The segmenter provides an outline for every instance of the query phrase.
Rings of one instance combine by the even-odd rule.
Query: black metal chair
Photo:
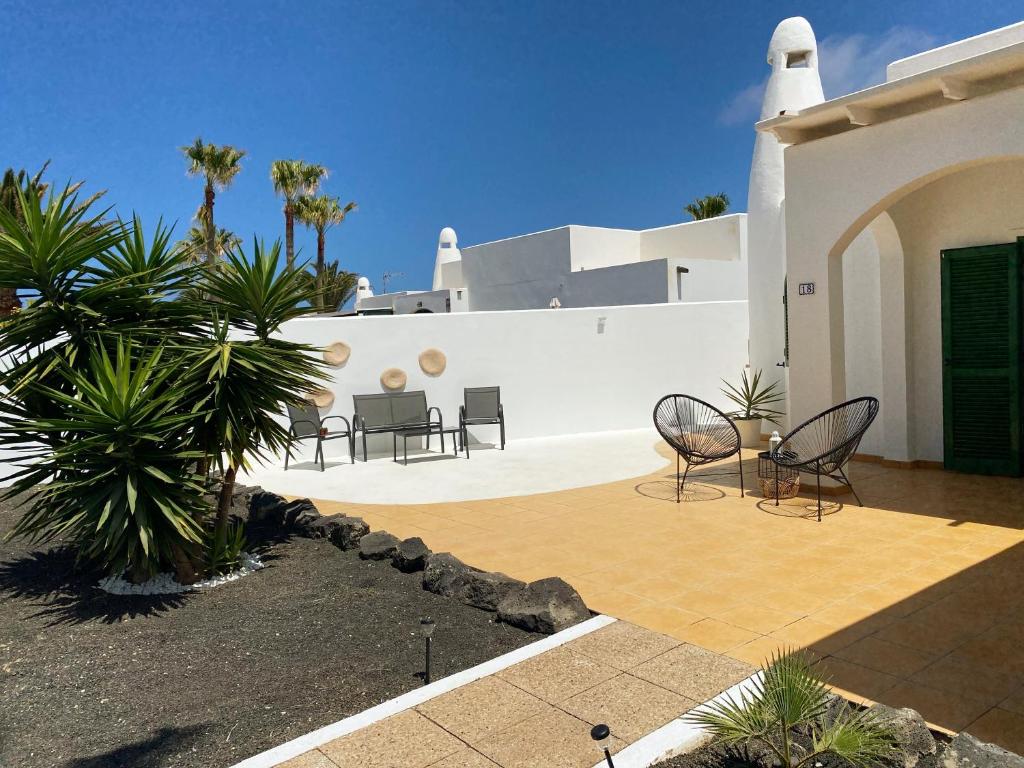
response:
[[[354,463],[354,438],[349,421],[343,416],[330,416],[321,418],[317,407],[313,403],[297,406],[289,404],[287,407],[290,421],[289,432],[293,442],[313,438],[317,441],[314,463],[319,459],[321,471],[325,471],[325,466],[323,450],[323,442],[341,438],[347,438],[350,456],[350,460]],[[340,419],[345,425],[344,430],[332,432],[323,425],[331,419]],[[287,471],[291,452],[290,444],[286,452],[284,467]]]
[[[460,405],[459,414],[461,438],[468,459],[469,454],[467,426],[479,425],[498,424],[500,429],[500,442],[501,450],[505,449],[505,426],[503,408],[500,397],[500,386],[464,388],[464,404]]]
[[[855,453],[864,435],[879,412],[879,401],[873,397],[860,397],[835,406],[811,418],[789,432],[770,455],[773,462],[777,465],[815,474],[817,482],[817,518],[820,523],[822,516],[821,493],[821,476],[845,483],[853,493],[859,506],[863,506],[843,468]],[[779,504],[777,482],[775,504]]]
[[[677,463],[676,477],[677,503],[681,501],[681,495],[690,467],[700,466],[722,460],[740,453],[738,472],[725,471],[720,474],[739,474],[741,496],[745,496],[740,438],[739,432],[729,417],[712,405],[693,397],[680,394],[672,394],[661,398],[655,407],[653,417],[658,432],[675,451]],[[680,481],[680,456],[686,462],[686,468]]]

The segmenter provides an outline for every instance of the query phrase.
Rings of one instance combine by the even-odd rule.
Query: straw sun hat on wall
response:
[[[429,348],[420,353],[418,360],[422,371],[429,376],[435,377],[441,375],[444,371],[446,367],[446,356],[440,349],[434,348]]]
[[[335,395],[331,390],[324,388],[320,388],[305,394],[303,398],[309,402],[313,403],[317,408],[324,409],[330,408],[333,404],[335,399]]]
[[[404,388],[407,382],[407,375],[403,370],[396,368],[389,368],[382,373],[380,379],[381,386],[387,390],[394,391]]]
[[[324,347],[323,358],[326,363],[332,366],[339,367],[347,363],[351,354],[351,349],[349,345],[341,341],[336,341]]]

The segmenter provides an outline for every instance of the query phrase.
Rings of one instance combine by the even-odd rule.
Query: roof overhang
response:
[[[756,130],[773,133],[783,144],[798,144],[866,127],[1004,90],[1024,86],[1024,43],[1016,43],[1002,48],[917,74],[878,85],[792,113],[788,113],[756,123]]]

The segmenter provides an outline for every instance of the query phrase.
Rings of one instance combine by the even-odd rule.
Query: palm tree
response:
[[[241,160],[246,153],[229,145],[220,146],[204,143],[200,137],[191,145],[180,148],[189,163],[188,176],[201,176],[205,178],[204,213],[201,218],[206,234],[206,252],[207,264],[212,267],[216,262],[216,232],[213,211],[216,190],[223,190],[227,188],[241,169]]]
[[[318,294],[317,307],[327,311],[335,311],[349,301],[355,293],[359,275],[355,273],[341,270],[336,260],[326,264],[324,271],[319,277],[307,271],[300,272],[310,291]]]
[[[301,160],[277,160],[272,163],[270,175],[276,193],[283,196],[285,200],[284,209],[286,229],[286,263],[290,268],[294,262],[294,227],[295,205],[300,197],[315,194],[321,181],[327,177],[328,169],[322,165],[307,163]]]
[[[315,272],[317,279],[317,284],[321,291],[323,287],[322,278],[325,267],[325,238],[326,230],[343,222],[347,214],[356,208],[356,202],[350,202],[342,207],[338,198],[325,195],[315,196],[303,196],[297,199],[295,207],[295,216],[308,227],[314,228],[317,233],[317,258]],[[318,307],[323,308],[323,298],[322,293],[318,298]]]
[[[701,220],[713,218],[722,215],[727,212],[730,202],[728,196],[723,192],[716,194],[708,195],[697,199],[685,206],[684,210],[690,214],[694,220]]]
[[[10,213],[20,222],[24,222],[24,216],[19,203],[18,190],[41,199],[49,186],[42,181],[42,176],[49,164],[48,160],[35,175],[29,178],[23,169],[15,173],[12,168],[8,168],[0,181],[0,206]],[[16,287],[1,287],[0,292],[0,317],[9,315],[21,308],[21,302],[18,297]]]
[[[197,263],[201,258],[205,258],[207,238],[207,229],[205,223],[206,207],[201,205],[193,219],[194,223],[190,228],[186,237],[178,243],[177,247],[183,250],[187,259],[191,263]],[[222,260],[225,253],[230,250],[234,250],[242,244],[241,238],[231,231],[224,228],[216,229],[213,242],[217,261]]]

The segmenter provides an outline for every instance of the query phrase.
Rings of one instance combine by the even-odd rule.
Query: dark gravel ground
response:
[[[240,580],[205,592],[169,597],[120,597],[96,590],[97,574],[75,570],[73,554],[59,545],[31,546],[22,541],[0,542],[0,766],[14,768],[223,767],[422,685],[423,639],[418,635],[420,618],[428,614],[436,620],[432,673],[434,680],[534,641],[538,637],[493,621],[493,615],[423,591],[419,574],[404,575],[385,563],[361,561],[355,552],[342,552],[324,540],[278,537],[250,529],[249,536],[269,567]],[[18,515],[11,503],[0,504],[0,537],[11,528]]]

